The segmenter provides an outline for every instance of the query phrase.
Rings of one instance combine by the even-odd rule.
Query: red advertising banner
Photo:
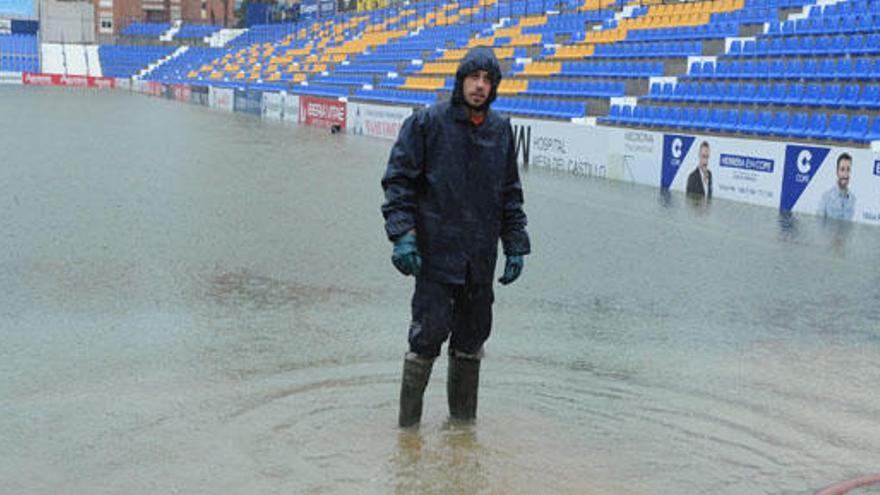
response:
[[[191,89],[189,85],[183,84],[174,84],[172,88],[174,98],[176,101],[185,102],[189,103],[191,99]]]
[[[90,87],[89,83],[89,79],[87,76],[71,75],[61,75],[59,81],[59,86],[70,87],[83,87],[85,88]]]
[[[98,77],[70,75],[33,73],[24,72],[22,75],[22,83],[26,85],[45,86],[80,87],[85,87],[101,89],[111,89],[115,87],[115,82],[113,78]]]
[[[299,109],[300,113],[299,118],[300,122],[308,125],[312,125],[324,127],[329,127],[336,125],[344,129],[346,126],[346,102],[322,98],[318,98],[309,96],[301,96]]]
[[[147,82],[146,93],[152,96],[161,97],[164,92],[162,83],[152,81]]]
[[[116,81],[114,78],[106,77],[89,77],[89,86],[94,88],[101,89],[112,89],[116,87]]]
[[[24,85],[47,86],[55,86],[60,85],[60,80],[61,76],[56,74],[45,74],[22,72],[22,82]]]

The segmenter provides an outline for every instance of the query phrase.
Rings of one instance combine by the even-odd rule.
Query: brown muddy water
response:
[[[649,188],[529,170],[522,175],[534,249],[517,284],[496,289],[496,320],[482,372],[479,419],[471,428],[447,424],[444,359],[437,361],[421,430],[402,434],[395,424],[412,280],[399,276],[390,263],[390,244],[383,238],[379,181],[391,142],[283,124],[130,94],[0,87],[0,464],[1,492],[13,494],[301,493],[306,494],[808,494],[839,479],[880,471],[880,394],[879,228],[822,223],[811,216],[784,216],[771,209],[717,201],[707,206]]]

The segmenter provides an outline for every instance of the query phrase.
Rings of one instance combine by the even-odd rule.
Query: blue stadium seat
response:
[[[627,123],[632,122],[633,116],[633,107],[629,105],[626,105],[622,107],[620,115],[617,120],[618,122]]]
[[[807,137],[808,115],[802,112],[793,114],[788,130],[788,135],[799,138],[803,138]]]
[[[755,104],[763,105],[768,104],[772,102],[771,93],[771,84],[759,84],[757,87],[757,91],[754,100]]]
[[[768,40],[764,39],[759,39],[757,40],[748,40],[744,42],[741,51],[742,55],[747,57],[764,56],[768,54],[767,48]]]
[[[741,98],[742,92],[743,84],[735,83],[724,83],[726,88],[723,94],[719,95],[720,98],[723,98],[722,102],[729,103],[739,103]]]
[[[682,114],[682,117],[679,123],[679,127],[686,128],[694,127],[696,122],[698,112],[696,107],[685,107],[685,108]]]
[[[772,125],[773,121],[773,113],[769,111],[761,111],[758,115],[757,121],[755,125],[750,132],[761,135],[766,135],[770,134],[770,129]]]
[[[787,79],[800,79],[801,75],[803,71],[803,62],[799,59],[789,59],[785,61],[784,77]],[[783,77],[781,74],[776,77]]]
[[[784,83],[775,83],[772,87],[772,91],[768,102],[779,105],[783,105],[786,103],[786,99],[788,86]]]
[[[801,70],[796,74],[799,74],[795,77],[793,73],[788,77],[797,79],[801,78],[806,79],[810,79],[815,77],[819,70],[818,63],[816,59],[806,59],[801,65]]]
[[[880,85],[874,84],[869,84],[864,86],[862,93],[859,100],[859,106],[868,109],[880,109]]]
[[[856,58],[854,64],[852,71],[851,79],[866,79],[870,77],[869,75],[871,71],[871,63],[872,61],[868,58]]]
[[[711,61],[707,61],[702,64],[700,70],[703,77],[714,77],[716,64]]]
[[[727,55],[732,56],[738,56],[742,55],[743,50],[743,46],[742,42],[738,40],[735,40],[731,42]],[[746,43],[754,43],[754,41],[746,41]]]
[[[868,116],[864,115],[855,115],[849,120],[849,125],[845,133],[844,139],[860,143],[867,141],[868,125]]]
[[[841,88],[839,84],[829,84],[825,86],[822,96],[819,101],[820,104],[824,106],[836,107],[840,107],[840,92]]]
[[[621,106],[616,104],[610,106],[611,107],[608,115],[604,117],[600,117],[596,120],[600,123],[616,123],[619,119],[621,115]]]
[[[859,107],[860,92],[860,88],[858,84],[848,84],[844,89],[842,94],[839,100],[839,105],[849,108],[855,108]]]
[[[787,135],[790,118],[790,114],[785,111],[780,111],[775,113],[772,123],[769,130],[769,134],[776,136],[783,136]]]
[[[872,119],[869,129],[865,136],[865,141],[876,141],[880,140],[880,115]]]
[[[720,132],[723,126],[723,110],[716,108],[711,108],[709,114],[709,119],[704,123],[704,127],[714,132]]]
[[[722,122],[721,130],[728,132],[734,132],[737,130],[740,113],[737,109],[727,109],[723,111]]]
[[[755,104],[756,100],[757,88],[755,84],[751,83],[745,83],[741,85],[741,92],[739,96],[739,102],[743,104]]]
[[[737,129],[740,133],[752,133],[757,121],[757,115],[754,111],[750,110],[743,110],[740,119]]]
[[[824,112],[818,112],[813,114],[812,113],[809,126],[806,133],[807,137],[817,139],[822,139],[825,137],[827,128],[827,114]]]
[[[858,75],[854,74],[853,68],[853,63],[852,59],[844,58],[839,59],[835,68],[834,74],[836,79],[842,79],[840,80],[858,78]]]
[[[829,138],[837,140],[846,140],[847,138],[848,116],[844,114],[835,114],[830,118],[827,133]]]
[[[802,102],[806,105],[821,105],[822,95],[822,85],[817,83],[812,83],[807,86]]]

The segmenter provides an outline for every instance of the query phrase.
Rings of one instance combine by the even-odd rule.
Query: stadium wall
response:
[[[512,122],[517,160],[526,169],[533,167],[581,176],[620,181],[685,192],[688,176],[697,166],[700,149],[705,141],[709,148],[709,168],[712,172],[713,197],[800,213],[821,214],[824,197],[837,188],[838,160],[844,153],[851,157],[852,171],[849,182],[851,216],[843,219],[880,226],[880,150],[795,142],[755,140],[696,134],[670,133],[513,117]],[[350,102],[345,100],[254,90],[182,85],[165,85],[155,82],[25,73],[20,81],[25,84],[127,89],[144,94],[203,105],[223,111],[261,115],[265,119],[326,127],[335,126],[354,134],[392,140],[396,138],[401,124],[413,111],[408,107]]]

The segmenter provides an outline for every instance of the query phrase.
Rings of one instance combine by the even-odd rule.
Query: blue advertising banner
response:
[[[783,179],[780,200],[780,209],[787,211],[792,210],[800,197],[816,173],[822,165],[829,152],[829,148],[795,145],[786,145]]]
[[[677,135],[664,135],[664,140],[662,160],[661,183],[661,188],[666,189],[670,187],[693,144],[695,137],[691,136]]]
[[[261,114],[262,92],[257,90],[242,90],[236,89],[234,99],[234,111],[244,113],[260,116]]]

